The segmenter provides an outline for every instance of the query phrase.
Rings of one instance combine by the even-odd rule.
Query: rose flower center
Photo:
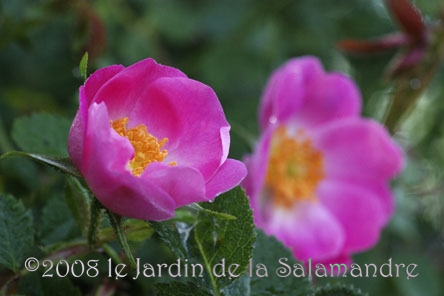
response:
[[[265,184],[272,194],[274,203],[280,206],[289,207],[295,202],[303,200],[316,200],[315,194],[315,190],[318,184],[324,177],[324,166],[322,153],[313,147],[311,141],[304,136],[302,131],[298,132],[296,137],[290,137],[287,133],[285,127],[279,127],[275,132],[272,139],[267,174],[266,172]]]
[[[130,160],[129,164],[133,175],[140,176],[148,165],[153,162],[161,162],[168,154],[167,150],[162,148],[169,138],[164,138],[159,141],[156,137],[147,132],[147,128],[143,123],[133,128],[127,130],[127,125],[129,120],[127,116],[113,121],[111,119],[111,126],[119,135],[127,138],[130,142],[134,149],[134,157]],[[170,165],[176,165],[176,162],[171,162]]]

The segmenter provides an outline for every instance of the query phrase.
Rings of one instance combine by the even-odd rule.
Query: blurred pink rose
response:
[[[105,207],[120,215],[144,220],[163,220],[173,217],[175,208],[196,202],[207,201],[239,184],[246,174],[244,163],[227,158],[230,144],[229,125],[216,95],[210,87],[189,78],[178,69],[157,64],[153,59],[145,59],[126,68],[120,65],[109,66],[93,73],[81,88],[79,98],[80,106],[72,125],[68,142],[69,154],[74,164],[82,174],[91,190]]]
[[[296,258],[305,261],[311,258],[315,262],[325,262],[350,263],[350,254],[368,249],[377,243],[381,230],[387,223],[393,212],[394,203],[388,184],[391,179],[398,174],[403,166],[403,153],[382,126],[373,120],[360,118],[361,99],[358,89],[349,78],[339,73],[326,73],[318,60],[313,57],[308,56],[290,60],[272,74],[262,98],[259,117],[262,134],[253,153],[246,160],[249,173],[243,184],[252,204],[256,224],[268,234],[274,235],[293,251]]]

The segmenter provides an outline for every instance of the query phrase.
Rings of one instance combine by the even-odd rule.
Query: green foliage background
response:
[[[251,150],[251,143],[257,136],[257,108],[262,89],[272,71],[291,57],[309,54],[319,56],[327,69],[346,72],[355,79],[362,91],[364,102],[364,115],[379,119],[391,85],[383,80],[383,72],[396,51],[365,57],[347,56],[336,49],[337,41],[347,38],[367,38],[379,36],[398,30],[381,0],[300,0],[296,1],[242,0],[210,1],[198,0],[127,0],[66,1],[62,0],[0,0],[0,153],[27,146],[39,150],[39,146],[23,134],[21,127],[30,118],[24,118],[14,123],[14,119],[37,112],[48,112],[64,118],[56,130],[35,127],[56,154],[66,155],[65,143],[70,122],[77,108],[77,88],[83,82],[77,67],[85,49],[90,53],[89,71],[112,64],[128,65],[146,57],[154,57],[158,62],[179,68],[190,77],[212,86],[222,102],[228,119],[232,126],[231,156],[240,159]],[[408,280],[404,276],[389,278],[345,278],[322,280],[316,283],[333,282],[350,283],[373,295],[442,295],[444,271],[444,189],[443,185],[444,149],[444,126],[441,119],[444,114],[444,72],[442,68],[420,100],[415,110],[403,125],[398,138],[405,148],[408,159],[407,168],[394,184],[397,202],[396,213],[390,224],[383,233],[379,244],[372,250],[355,256],[355,262],[383,264],[390,258],[397,263],[417,263],[419,276]],[[52,230],[50,225],[67,217],[60,213],[69,213],[64,205],[59,205],[58,197],[63,196],[64,180],[54,171],[24,159],[7,159],[0,162],[0,192],[9,193],[20,199],[24,206],[32,209],[33,218],[41,227],[36,235],[41,242],[52,242],[77,235],[74,218]],[[441,0],[416,0],[416,4],[429,22],[437,18]],[[44,219],[52,207],[61,211],[49,221]],[[160,242],[149,242],[159,248]],[[154,256],[149,254],[138,254],[147,257]],[[52,145],[53,140],[62,146]],[[56,134],[60,129],[66,134]]]

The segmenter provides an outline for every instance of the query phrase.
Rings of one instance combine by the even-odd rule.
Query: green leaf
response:
[[[60,277],[54,272],[54,277],[42,277],[42,273],[40,272],[28,273],[19,281],[18,293],[21,295],[36,296],[45,296],[49,295],[54,296],[70,295],[74,296],[78,296],[82,295],[80,289],[74,285],[68,277]]]
[[[90,201],[90,208],[89,210],[90,214],[90,218],[88,221],[88,228],[87,233],[88,245],[92,246],[96,244],[98,230],[102,220],[103,207],[101,203],[99,202],[95,196],[93,196]]]
[[[15,273],[21,267],[25,256],[32,247],[34,243],[34,233],[32,216],[30,211],[25,209],[22,202],[9,195],[0,194],[0,265],[2,265],[9,269],[12,269]]]
[[[165,283],[157,284],[156,287],[156,291],[157,291],[156,295],[161,296],[174,296],[178,295],[178,291],[180,291],[180,295],[183,296],[210,296],[212,295],[202,290],[197,286],[191,283],[172,282],[167,284]]]
[[[337,284],[333,286],[328,284],[325,286],[317,289],[314,295],[317,296],[358,296],[369,295],[367,294],[363,294],[361,290],[360,289],[356,290],[354,287],[350,286],[351,287],[341,284]]]
[[[244,296],[250,295],[250,289],[251,279],[250,275],[247,273],[237,280],[232,282],[232,283],[221,290],[222,294],[227,296],[236,295],[246,295]]]
[[[71,158],[62,158],[43,155],[29,153],[25,152],[17,151],[12,151],[4,154],[0,156],[0,160],[5,158],[19,156],[29,158],[52,167],[61,172],[64,173],[70,174],[77,177],[82,177],[81,174],[72,163]]]
[[[134,242],[139,242],[143,241],[148,238],[152,235],[154,231],[152,227],[146,222],[142,220],[132,219],[126,219],[123,223],[122,227],[126,235],[127,240]],[[98,234],[98,240],[101,242],[105,242],[110,241],[115,238],[115,234],[112,227],[106,227],[108,228],[101,229]]]
[[[66,203],[72,214],[77,224],[82,231],[83,234],[87,234],[88,227],[88,223],[90,220],[91,213],[90,212],[90,198],[89,190],[82,185],[79,179],[69,176],[66,183],[65,190],[65,199]]]
[[[270,296],[286,295],[303,296],[310,295],[312,291],[308,278],[308,274],[300,277],[296,277],[292,274],[288,274],[288,265],[292,272],[294,264],[299,264],[302,268],[303,264],[295,260],[291,251],[286,248],[272,236],[267,236],[260,230],[258,230],[253,256],[252,266],[250,266],[252,278],[251,279],[251,295]],[[267,276],[263,277],[265,272],[260,265],[263,265],[267,271]],[[278,269],[285,272],[278,275]],[[281,264],[280,259],[285,265]]]
[[[28,117],[28,116],[17,118],[14,122],[12,128],[12,137],[16,144],[25,152],[38,154],[45,154],[60,157],[67,157],[67,140],[71,122],[65,118],[58,116],[42,113],[37,113]]]
[[[248,199],[241,188],[238,187],[220,196],[213,202],[203,203],[199,205],[207,210],[198,211],[197,221],[192,224],[182,221],[173,220],[164,222],[152,222],[153,227],[174,253],[182,260],[187,260],[188,264],[200,264],[205,271],[202,278],[197,275],[191,278],[197,286],[202,288],[214,295],[221,295],[222,290],[244,274],[252,254],[255,237],[253,218]],[[232,277],[228,271],[231,270]],[[231,216],[237,217],[234,220]]]
[[[80,62],[79,67],[80,74],[83,80],[86,80],[87,76],[87,72],[88,58],[88,52],[85,52],[85,53],[82,58]]]
[[[122,225],[122,217],[114,213],[107,209],[106,208],[106,213],[110,223],[112,226],[114,230],[120,244],[125,254],[129,261],[131,269],[135,269],[136,267],[136,263],[132,252],[128,243],[127,238]]]
[[[208,214],[204,212],[199,212],[199,221],[194,230],[194,238],[199,251],[200,255],[204,262],[214,289],[218,290],[229,284],[232,280],[228,273],[229,267],[235,264],[240,266],[232,273],[240,276],[246,268],[252,255],[252,249],[255,238],[253,219],[248,199],[242,189],[239,187],[219,197],[212,203],[205,203],[200,205],[205,208],[214,212],[222,212],[237,217],[236,220],[219,219],[212,214]],[[214,269],[215,265],[225,260],[225,270]],[[217,278],[215,273],[219,275],[223,274],[224,276]]]
[[[76,226],[76,223],[71,214],[69,209],[64,201],[60,196],[56,195],[48,200],[45,206],[42,210],[41,217],[41,221],[39,229],[39,239],[42,244],[47,245],[61,241],[67,240],[80,236],[79,230]]]

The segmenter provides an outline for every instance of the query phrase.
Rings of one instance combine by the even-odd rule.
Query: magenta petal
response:
[[[154,81],[162,77],[186,77],[186,75],[180,71],[174,68],[158,64],[152,59],[145,59],[126,68],[106,82],[99,90],[94,98],[95,103],[105,102],[111,119],[118,119],[127,116],[133,109],[135,104],[142,96],[146,96],[145,92],[148,86]],[[154,100],[157,98],[152,98],[150,99]]]
[[[72,161],[76,168],[80,170],[82,165],[83,150],[85,131],[87,125],[88,115],[88,105],[87,100],[85,95],[85,91],[84,87],[80,87],[79,92],[79,108],[74,119],[70,129],[68,140],[68,153]]]
[[[88,106],[90,105],[96,94],[99,90],[106,82],[124,69],[126,69],[121,65],[112,65],[98,70],[93,73],[86,81],[84,85],[85,90],[84,91],[85,97],[87,101]]]
[[[241,185],[245,188],[246,193],[250,198],[250,205],[257,213],[261,212],[262,205],[260,199],[260,195],[263,185],[265,178],[266,172],[268,165],[268,157],[271,138],[274,131],[274,127],[270,126],[263,134],[259,140],[252,155],[245,159],[244,163],[245,163],[248,170],[248,173]],[[263,219],[262,215],[257,214],[255,216],[255,220],[258,224]]]
[[[149,132],[158,138],[169,138],[164,148],[169,152],[165,162],[176,161],[178,165],[197,168],[207,181],[214,173],[227,153],[229,142],[228,131],[229,125],[225,118],[222,107],[219,102],[215,93],[211,88],[197,81],[177,77],[173,78],[161,78],[152,83],[140,97],[130,116],[130,126],[142,123],[146,125]]]
[[[118,135],[110,126],[109,119],[105,104],[97,104],[93,103],[90,107],[89,112],[89,119],[85,137],[82,172],[91,190],[100,202],[107,208],[120,215],[139,219],[154,220],[159,220],[171,218],[174,215],[175,203],[169,195],[158,186],[147,180],[136,177],[127,169],[127,165],[133,154],[133,148],[127,139]]]
[[[305,261],[309,259],[317,261],[336,256],[342,251],[345,238],[345,234],[342,227],[332,215],[319,203],[305,202],[300,202],[291,209],[283,209],[277,208],[269,209],[273,211],[271,218],[263,227],[267,234],[274,235],[287,246],[292,249],[297,259]]]
[[[88,108],[97,92],[103,85],[107,81],[122,70],[124,67],[120,65],[115,65],[103,68],[96,71],[87,79],[84,85],[79,88],[79,109],[72,123],[68,140],[68,152],[75,166],[80,170],[83,151],[83,145],[85,129],[87,125],[88,115]]]
[[[327,271],[329,276],[339,276],[344,275],[345,271],[345,270],[350,271],[351,266],[352,262],[352,258],[347,254],[340,254],[338,256],[326,259],[319,262],[313,261],[311,263],[311,270],[314,271],[316,270],[316,264],[320,263],[321,264],[325,267]],[[336,264],[340,265],[345,264],[346,268],[343,267],[345,266],[340,266],[340,273],[337,272],[339,272],[338,267],[334,264]]]
[[[298,111],[304,100],[306,95],[309,95],[310,90],[310,86],[313,80],[317,79],[317,76],[323,75],[324,71],[322,66],[317,58],[309,56],[297,58],[291,60],[273,73],[265,89],[261,102],[259,114],[259,123],[261,128],[264,129],[271,123],[278,121],[282,122],[287,120]]]
[[[379,234],[387,219],[387,215],[383,209],[381,204],[378,198],[364,189],[348,184],[336,182],[323,182],[318,189],[317,192],[320,202],[332,213],[341,224],[346,234],[345,237],[344,251],[348,253],[365,250],[374,245],[379,240]]]
[[[218,195],[233,188],[239,184],[245,177],[247,173],[246,169],[245,164],[239,161],[232,159],[227,159],[216,172],[214,176],[207,182],[206,187],[206,196],[209,201]]]
[[[332,73],[318,77],[313,82],[309,90],[307,90],[306,97],[300,111],[296,114],[297,120],[302,122],[306,125],[312,127],[327,123],[340,119],[350,117],[355,117],[359,116],[361,105],[361,97],[358,89],[352,80],[344,75],[339,73]]]
[[[354,119],[342,120],[328,126],[316,135],[316,144],[318,148],[322,150],[325,158],[326,172],[329,178],[352,181],[373,180],[381,181],[390,179],[400,172],[403,166],[403,155],[401,150],[397,144],[392,140],[387,132],[381,125],[374,121],[356,118]]]
[[[151,163],[141,176],[142,180],[148,180],[161,188],[171,196],[175,201],[177,208],[194,202],[199,202],[208,200],[205,195],[205,182],[201,173],[194,168],[181,166],[170,166],[163,163]]]

